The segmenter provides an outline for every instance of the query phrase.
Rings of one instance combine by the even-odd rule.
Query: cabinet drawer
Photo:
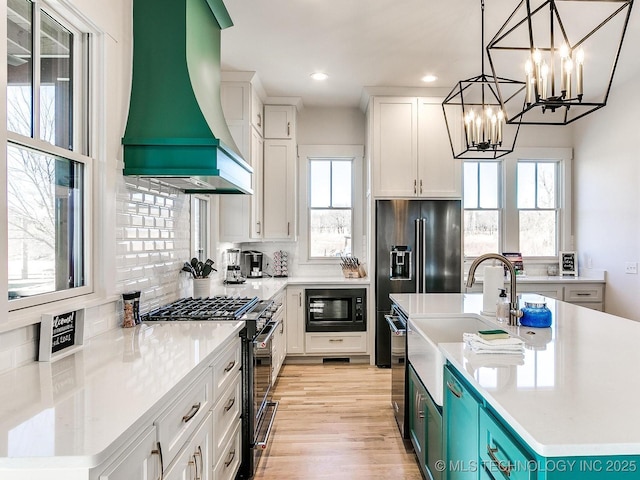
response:
[[[366,333],[348,332],[333,333],[306,333],[306,353],[341,353],[345,352],[362,353],[366,353]]]
[[[573,285],[565,287],[565,301],[570,302],[602,302],[603,298],[603,288],[599,285],[587,285],[581,286]]]
[[[160,416],[156,422],[158,438],[162,448],[164,464],[169,465],[177,453],[205,416],[213,404],[212,399],[212,386],[210,374],[208,370],[202,374],[188,387],[184,390],[167,410]]]
[[[153,452],[157,452],[156,431],[156,427],[150,426],[133,442],[127,446],[126,450],[99,475],[98,480],[129,480],[133,478],[158,478],[160,473],[160,456]],[[46,474],[41,478],[47,478]]]
[[[570,302],[575,305],[580,306],[594,310],[600,311],[604,311],[604,307],[602,302]]]
[[[229,432],[234,429],[240,420],[240,412],[242,403],[240,373],[238,373],[229,387],[223,394],[214,406],[213,412],[214,432],[215,436],[214,449],[214,459],[223,453],[224,442]]]
[[[193,436],[179,453],[173,463],[169,465],[161,479],[166,480],[182,480],[194,478],[210,479],[206,472],[211,471],[211,439],[212,437],[211,428],[212,420],[209,413]],[[150,477],[150,480],[154,480],[157,477]]]
[[[535,469],[527,468],[534,460],[533,456],[528,453],[513,436],[506,431],[485,409],[480,409],[480,417],[479,454],[482,467],[490,473],[493,478],[515,480],[532,480],[536,478]]]
[[[238,470],[241,459],[241,431],[239,423],[233,431],[232,429],[231,435],[227,436],[223,443],[224,447],[218,457],[214,457],[214,461],[217,461],[214,471],[213,480],[230,480],[234,478]]]
[[[213,364],[213,379],[214,397],[213,402],[215,403],[232,382],[237,372],[240,371],[241,363],[241,350],[240,337],[217,357]]]

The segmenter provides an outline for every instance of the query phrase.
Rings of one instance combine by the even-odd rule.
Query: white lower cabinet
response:
[[[168,465],[184,445],[186,441],[212,407],[212,379],[209,371],[204,371],[176,400],[155,422],[158,434],[158,440],[162,447],[164,464]]]
[[[148,480],[155,480],[161,477],[162,459],[156,438],[156,428],[153,426],[149,426],[126,448],[124,452],[105,469],[97,478],[100,480],[129,480],[133,479]]]
[[[171,465],[167,468],[164,474],[163,480],[213,480],[212,469],[212,445],[213,427],[212,414],[208,413],[205,419],[186,445],[185,445]]]
[[[287,354],[304,354],[305,350],[304,343],[304,288],[296,287],[287,287],[286,330],[286,346]]]
[[[193,381],[180,391],[172,393],[154,417],[152,424],[137,434],[132,442],[117,449],[119,453],[91,471],[89,478],[99,480],[214,480],[234,478],[239,468],[241,457],[241,346],[239,337],[235,337],[221,351],[210,364],[202,366]]]
[[[366,332],[341,332],[337,333],[307,333],[305,341],[306,345],[306,353],[317,353],[321,354],[338,353],[366,353],[367,349],[367,337]]]
[[[217,462],[214,469],[213,480],[229,480],[234,479],[240,465],[242,444],[240,423],[239,422],[235,429],[231,431],[229,435],[225,439],[223,448],[218,458],[216,458]]]

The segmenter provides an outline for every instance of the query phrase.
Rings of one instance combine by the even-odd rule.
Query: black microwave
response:
[[[366,331],[366,312],[367,308],[366,301],[366,288],[358,289],[306,289],[306,332],[334,332],[357,331]]]

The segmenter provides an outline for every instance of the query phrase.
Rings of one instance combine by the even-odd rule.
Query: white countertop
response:
[[[638,369],[640,362],[640,323],[563,302],[546,299],[553,314],[553,323],[550,329],[499,326],[517,335],[519,329],[545,331],[546,338],[527,346],[523,365],[510,365],[507,356],[489,366],[481,365],[483,358],[467,353],[463,343],[446,343],[438,345],[446,357],[535,452],[546,457],[568,456],[640,454],[640,410],[638,403],[640,388]],[[395,294],[391,296],[411,318],[446,317],[479,314],[482,304],[482,294]]]
[[[517,276],[517,283],[565,283],[569,284],[598,283],[605,283],[605,271],[594,271],[590,276],[569,276],[571,275],[564,276],[537,276],[531,275]],[[479,275],[476,275],[474,284],[483,284],[483,277]],[[505,284],[509,281],[505,279]]]
[[[257,279],[248,279],[242,284],[212,284],[211,291],[211,295],[218,295],[248,297],[258,297],[263,300],[269,299],[281,291],[285,289],[288,283],[288,278],[273,278],[272,277]]]
[[[167,322],[141,325],[128,329],[115,329],[88,340],[80,351],[53,363],[35,362],[0,375],[0,468],[53,468],[57,466],[86,468],[101,464],[112,452],[114,442],[123,435],[133,432],[152,419],[146,418],[161,399],[174,388],[182,388],[195,377],[190,373],[201,363],[213,360],[219,348],[242,329],[244,322]]]

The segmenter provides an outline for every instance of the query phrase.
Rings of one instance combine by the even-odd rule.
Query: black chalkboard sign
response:
[[[577,265],[577,257],[576,252],[559,252],[559,269],[561,275],[577,275],[578,270]]]
[[[55,315],[42,315],[40,338],[39,361],[52,361],[58,358],[61,358],[75,351],[81,347],[83,343],[84,317],[84,309],[82,309]]]

